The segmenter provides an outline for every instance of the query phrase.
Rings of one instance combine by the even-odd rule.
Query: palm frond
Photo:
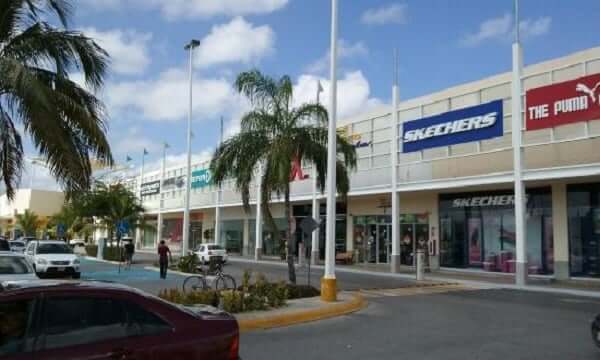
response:
[[[21,138],[15,128],[11,118],[4,110],[0,105],[0,175],[4,184],[7,196],[12,199],[20,181],[23,161],[23,148]]]

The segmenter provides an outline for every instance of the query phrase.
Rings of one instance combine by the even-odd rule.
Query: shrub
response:
[[[98,247],[97,245],[87,245],[86,244],[85,249],[87,256],[93,257],[97,257]]]
[[[170,302],[186,305],[194,305],[201,304],[213,306],[218,306],[219,302],[219,293],[214,290],[207,290],[187,292],[187,293],[175,288],[171,289],[165,289],[160,291],[159,297]]]
[[[269,306],[274,308],[281,307],[285,305],[288,298],[288,291],[286,283],[282,281],[276,284],[270,284],[270,288],[267,294],[267,301]]]
[[[193,253],[188,255],[180,257],[177,267],[179,271],[187,273],[195,273],[197,266],[198,268],[199,262],[198,258],[195,253],[194,255]]]
[[[316,288],[312,286],[306,285],[290,284],[286,284],[287,295],[287,299],[295,299],[311,297],[320,296],[320,291]]]
[[[238,313],[244,311],[244,305],[242,300],[243,296],[242,292],[235,290],[225,290],[220,292],[221,300],[221,304],[224,311],[231,313]]]
[[[124,252],[122,253],[119,251],[122,250],[118,247],[104,247],[103,252],[103,258],[104,260],[115,261],[123,261]]]

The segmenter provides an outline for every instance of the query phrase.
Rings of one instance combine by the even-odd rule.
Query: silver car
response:
[[[38,279],[31,265],[28,263],[23,254],[7,252],[0,252],[0,282],[8,281],[31,280]]]

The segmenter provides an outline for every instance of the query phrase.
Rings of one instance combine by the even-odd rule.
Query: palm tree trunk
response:
[[[290,193],[289,184],[285,190],[285,215],[288,222],[286,233],[287,245],[287,254],[288,274],[290,283],[296,284],[296,277],[294,263],[294,242],[292,241],[291,222],[291,214]]]

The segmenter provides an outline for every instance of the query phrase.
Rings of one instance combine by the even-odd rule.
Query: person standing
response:
[[[130,270],[135,249],[135,248],[132,241],[126,241],[124,246],[126,258],[126,268]]]
[[[171,253],[169,247],[166,245],[164,240],[161,240],[159,245],[158,248],[159,262],[160,268],[160,278],[162,279],[166,279],[167,272],[168,268],[169,260],[171,257]]]

